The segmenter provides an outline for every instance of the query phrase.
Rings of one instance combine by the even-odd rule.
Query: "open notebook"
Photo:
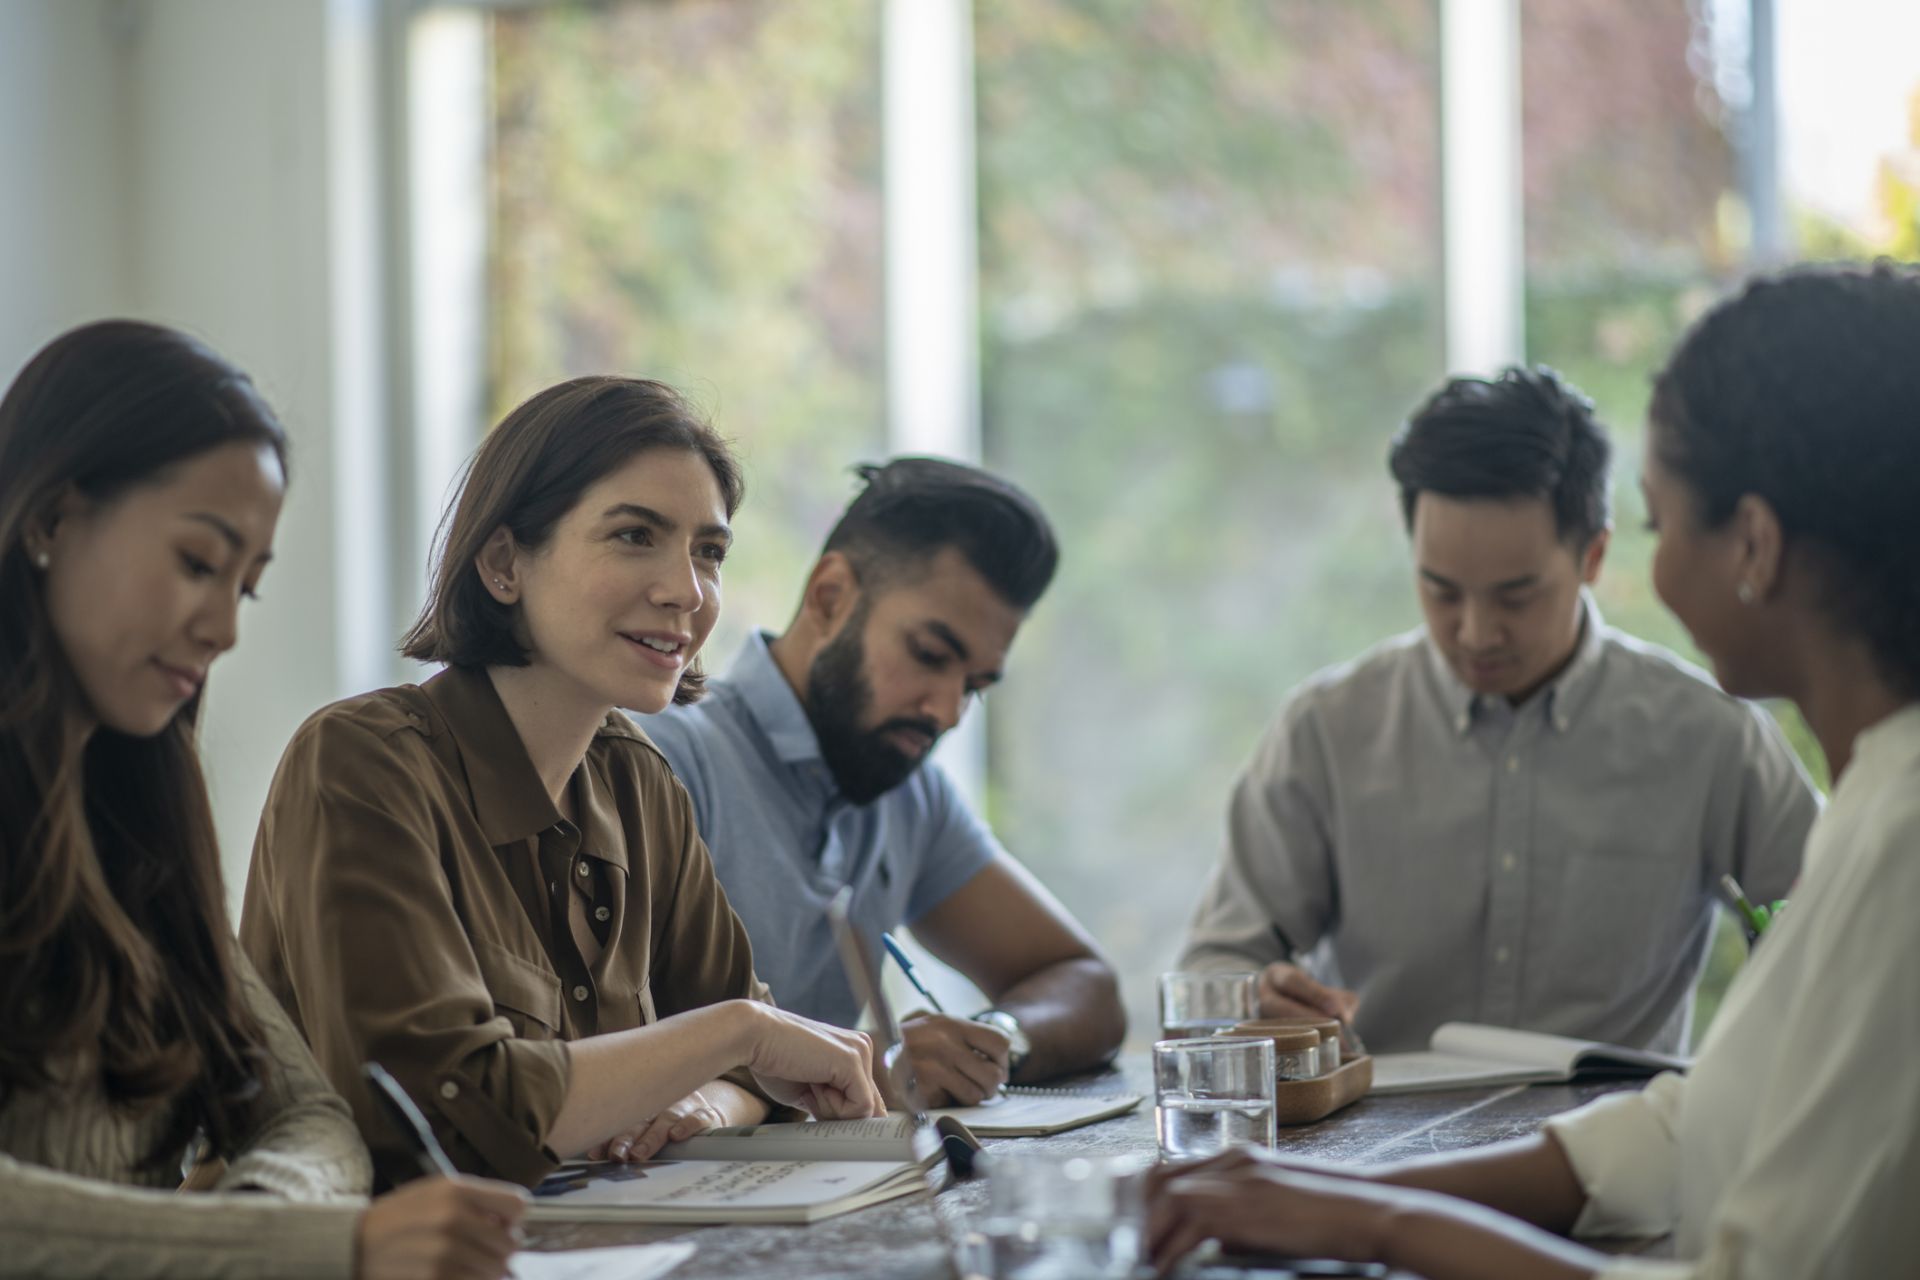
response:
[[[937,1148],[916,1159],[914,1123],[907,1116],[891,1115],[884,1118],[721,1128],[666,1147],[655,1160],[639,1165],[604,1163],[563,1165],[537,1189],[531,1215],[541,1220],[658,1223],[809,1223],[927,1189],[927,1172],[942,1162]]]
[[[1605,1043],[1478,1024],[1451,1022],[1441,1025],[1430,1038],[1430,1051],[1374,1054],[1372,1094],[1377,1095],[1512,1083],[1563,1082],[1587,1075],[1650,1076],[1666,1070],[1687,1070],[1687,1059]]]
[[[976,1135],[985,1139],[1051,1135],[1131,1112],[1141,1104],[1143,1095],[1119,1090],[1108,1091],[1007,1086],[998,1096],[976,1106],[944,1108],[931,1112],[934,1117],[954,1117]]]

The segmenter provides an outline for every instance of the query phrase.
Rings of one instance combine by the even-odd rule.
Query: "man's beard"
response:
[[[898,716],[866,730],[859,726],[872,702],[872,686],[866,674],[863,637],[867,612],[863,607],[817,655],[809,670],[805,706],[824,760],[841,794],[853,805],[865,806],[904,782],[924,760],[940,730],[931,720]],[[907,755],[885,739],[885,734],[903,729],[924,733],[930,746],[918,756]]]

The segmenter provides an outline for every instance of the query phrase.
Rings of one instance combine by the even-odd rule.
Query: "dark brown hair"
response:
[[[252,1101],[266,1065],[263,1033],[247,1008],[238,977],[212,817],[195,747],[198,695],[154,737],[134,737],[100,725],[81,741],[82,694],[51,625],[25,538],[69,492],[104,503],[209,450],[239,441],[266,444],[285,460],[285,432],[245,375],[189,336],[150,324],[111,320],[75,329],[50,343],[20,372],[0,405],[0,1103],[20,1088],[44,1088],[60,1080],[59,1063],[76,1062],[95,1074],[108,1100],[136,1111],[170,1106],[170,1121],[145,1160],[152,1169],[177,1161],[195,1132],[203,1130],[215,1154],[229,1155],[252,1126]]]
[[[730,518],[743,498],[742,472],[728,444],[676,390],[658,381],[612,376],[576,378],[539,392],[511,411],[484,441],[470,463],[454,507],[442,523],[428,600],[401,644],[407,658],[471,668],[527,665],[532,657],[515,632],[515,607],[502,604],[485,590],[473,562],[497,528],[506,527],[522,549],[539,549],[589,487],[647,449],[682,449],[702,456],[713,472]],[[704,693],[705,677],[696,660],[683,675],[673,702],[688,704]]]

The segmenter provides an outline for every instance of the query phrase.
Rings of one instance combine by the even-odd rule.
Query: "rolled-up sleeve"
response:
[[[418,1169],[412,1146],[375,1106],[358,1072],[363,1061],[377,1061],[394,1075],[424,1112],[453,1162],[462,1169],[533,1185],[558,1163],[545,1140],[569,1090],[570,1058],[563,1041],[521,1038],[495,1004],[456,906],[441,843],[449,826],[417,779],[433,766],[421,738],[403,729],[384,734],[346,717],[323,713],[301,728],[277,771],[256,842],[241,935],[245,948],[291,1008],[329,1079],[351,1103],[383,1177],[398,1180]]]
[[[1611,1095],[1548,1121],[1545,1128],[1564,1151],[1587,1201],[1574,1230],[1576,1236],[1600,1238],[1647,1238],[1668,1234],[1674,1227],[1678,1193],[1676,1118],[1685,1087],[1684,1077],[1670,1073],[1658,1076],[1641,1092]]]

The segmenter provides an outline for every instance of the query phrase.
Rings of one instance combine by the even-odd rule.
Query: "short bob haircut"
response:
[[[744,493],[743,477],[730,446],[689,402],[668,385],[652,380],[612,376],[576,378],[539,392],[514,409],[486,438],[470,463],[458,499],[442,527],[428,601],[400,647],[407,658],[467,668],[529,665],[532,656],[515,632],[516,607],[501,603],[485,590],[473,563],[494,531],[505,525],[522,549],[538,549],[590,486],[647,450],[680,449],[702,456],[714,473],[729,518],[736,512]],[[688,704],[704,693],[705,677],[695,662],[683,675],[673,702]]]
[[[1419,492],[1428,491],[1450,498],[1507,501],[1538,497],[1549,503],[1560,541],[1582,552],[1610,522],[1609,479],[1611,445],[1589,399],[1546,365],[1508,367],[1495,379],[1453,377],[1416,410],[1392,441],[1388,466],[1400,489],[1403,517],[1410,532]]]

